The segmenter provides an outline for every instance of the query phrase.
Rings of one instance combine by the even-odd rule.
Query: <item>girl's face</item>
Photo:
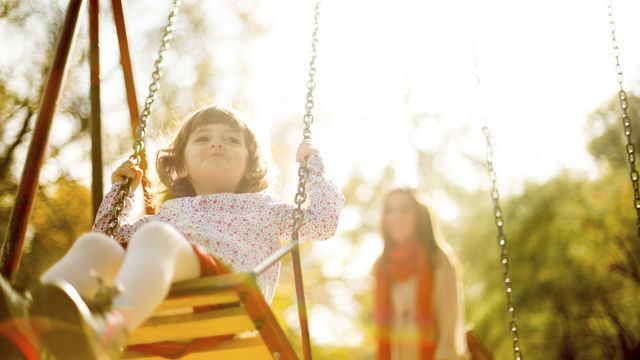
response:
[[[383,221],[383,227],[386,233],[390,238],[394,245],[400,245],[416,235],[416,215],[412,200],[408,195],[400,192],[396,192],[389,195],[385,205]]]
[[[232,193],[236,191],[241,180],[245,176],[249,154],[241,130],[233,128],[225,124],[219,123],[202,125],[194,130],[187,141],[184,154],[184,173],[180,174],[189,179],[197,195],[220,193]]]

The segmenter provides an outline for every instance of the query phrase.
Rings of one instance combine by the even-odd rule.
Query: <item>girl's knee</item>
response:
[[[94,287],[93,281],[87,280],[87,274],[93,270],[105,281],[110,282],[115,276],[125,257],[125,251],[115,240],[99,233],[86,233],[77,238],[67,253],[56,263],[45,272],[40,279],[44,283],[52,281],[56,279],[64,279],[73,283],[74,286],[83,288],[83,295],[91,293]]]
[[[181,244],[186,241],[179,232],[170,225],[158,222],[151,222],[140,227],[132,237],[128,246],[128,251],[138,248],[144,248],[147,250],[163,251],[172,253],[176,251]]]
[[[124,256],[124,250],[120,244],[113,239],[103,234],[91,232],[93,233],[86,233],[82,235],[75,241],[70,250],[70,252],[76,252],[81,254],[81,255],[94,257],[116,259],[121,260]]]

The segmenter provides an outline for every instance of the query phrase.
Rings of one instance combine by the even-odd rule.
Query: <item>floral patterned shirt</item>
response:
[[[235,272],[249,271],[280,248],[280,239],[291,240],[292,219],[291,215],[296,206],[265,193],[220,193],[178,198],[165,201],[156,215],[146,215],[134,222],[128,221],[128,216],[133,206],[133,200],[130,196],[125,199],[125,205],[118,220],[119,226],[113,238],[122,243],[127,243],[137,229],[148,222],[157,221],[172,225],[188,240],[201,246]],[[338,219],[345,197],[334,183],[325,178],[323,161],[318,153],[308,156],[307,165],[310,174],[306,186],[308,196],[304,212],[304,220],[299,233],[301,240],[324,240],[333,236],[337,230]],[[116,182],[105,196],[99,209],[92,231],[104,233],[106,229],[117,191],[121,184]],[[279,276],[280,264],[277,263],[257,277],[257,281],[268,303],[273,299]]]

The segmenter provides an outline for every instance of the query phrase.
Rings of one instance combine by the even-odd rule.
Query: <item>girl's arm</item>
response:
[[[344,196],[337,186],[325,177],[324,164],[321,156],[317,153],[313,153],[306,158],[306,165],[309,170],[309,176],[306,185],[307,200],[303,206],[304,220],[299,233],[301,240],[325,240],[331,237],[335,234],[338,223],[338,218],[344,202]],[[297,205],[285,203],[280,203],[276,206],[278,219],[280,236],[287,240],[291,240],[292,223],[293,225],[292,214]]]
[[[118,226],[116,231],[114,234],[114,238],[121,244],[126,244],[138,228],[153,218],[152,216],[146,216],[132,223],[128,221],[128,216],[133,206],[132,193],[124,199],[124,207],[118,218]],[[111,217],[112,210],[115,204],[116,195],[118,190],[124,183],[118,182],[113,184],[113,185],[109,191],[104,197],[97,213],[95,221],[93,225],[92,231],[106,234],[107,225]]]
[[[133,194],[140,181],[143,172],[138,168],[134,166],[132,160],[127,160],[116,169],[112,175],[112,187],[103,199],[98,211],[96,217],[92,230],[95,232],[106,233],[106,231],[116,199],[117,191],[123,184],[124,179],[128,177],[132,178],[131,190],[129,195],[124,200],[123,209],[118,218],[118,226],[113,238],[122,244],[126,244],[138,228],[149,221],[152,217],[148,215],[133,223],[128,222],[128,216],[133,206]]]

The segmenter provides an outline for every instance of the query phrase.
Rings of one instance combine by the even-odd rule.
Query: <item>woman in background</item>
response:
[[[452,250],[436,230],[427,207],[418,201],[413,189],[401,188],[392,191],[387,195],[384,204],[382,224],[382,234],[384,241],[384,249],[374,268],[374,275],[376,279],[375,302],[375,319],[378,330],[378,344],[377,359],[410,360],[414,359],[427,360],[464,359],[469,357],[463,326],[464,312],[460,267]]]

